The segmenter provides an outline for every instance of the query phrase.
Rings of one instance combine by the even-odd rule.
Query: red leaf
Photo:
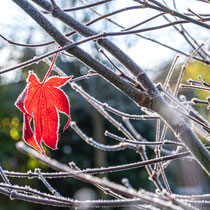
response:
[[[34,136],[33,132],[30,125],[31,118],[25,114],[24,115],[23,130],[23,137],[27,144],[28,144],[33,147],[44,155],[45,155],[45,153],[41,145],[38,145],[38,144],[35,139]]]
[[[71,118],[70,117],[70,107],[68,99],[65,94],[59,87],[63,86],[66,82],[72,78],[72,76],[68,77],[52,77],[46,80],[46,77],[42,83],[39,82],[35,73],[31,72],[27,80],[28,84],[19,97],[16,102],[16,106],[24,113],[23,136],[25,142],[43,154],[45,154],[41,144],[42,140],[46,145],[52,149],[56,149],[58,140],[58,126],[59,122],[58,117],[58,111],[62,112],[68,116],[68,121],[64,128],[64,130],[69,126]],[[32,129],[31,130],[30,122],[33,119],[34,125],[34,133]]]

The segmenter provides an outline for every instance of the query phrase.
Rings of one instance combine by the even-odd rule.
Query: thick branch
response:
[[[98,43],[113,54],[136,78],[149,95],[148,95],[124,81],[124,80],[115,74],[108,68],[104,65],[86,53],[78,47],[71,48],[67,50],[70,53],[103,76],[107,80],[108,80],[136,102],[138,105],[147,107],[159,114],[162,118],[174,132],[179,140],[183,142],[189,150],[190,152],[200,164],[205,171],[210,175],[210,154],[201,142],[189,127],[178,114],[178,112],[172,109],[164,100],[152,82],[141,68],[130,58],[108,39],[99,39]],[[67,45],[70,41],[64,36],[41,14],[29,3],[25,0],[12,0],[17,4],[37,22],[42,28],[62,46]],[[96,32],[83,25],[61,10],[57,6],[53,11],[50,3],[44,0],[36,0],[35,2],[43,7],[43,8],[53,12],[53,15],[59,18],[67,24],[69,25],[80,33],[86,36],[91,36],[97,34]]]
[[[109,40],[105,38],[101,39],[98,39],[97,42],[99,45],[103,47],[108,51],[122,63],[136,78],[141,84],[151,95],[156,94],[158,92],[154,85],[150,80],[146,74],[131,58],[118,47],[113,43]],[[68,25],[76,31],[85,36],[92,36],[97,35],[97,32],[87,27],[71,17],[71,16],[61,10],[59,7],[53,8],[51,4],[48,2],[44,0],[35,0],[34,2],[42,7],[52,14],[52,15]]]
[[[69,53],[73,55],[88,66],[93,69],[101,75],[112,84],[115,86],[130,98],[136,102],[137,104],[141,104],[148,107],[150,106],[148,96],[146,93],[141,91],[133,86],[123,79],[117,75],[109,68],[91,56],[83,50],[78,47],[75,47],[65,50]],[[60,46],[64,46],[72,42],[67,38],[54,27],[43,15],[34,8],[31,4],[24,0],[14,0],[15,4],[16,3],[27,13],[46,31],[48,32],[50,36],[54,38],[54,39]]]

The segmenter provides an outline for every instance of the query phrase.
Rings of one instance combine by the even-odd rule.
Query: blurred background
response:
[[[50,168],[23,154],[16,149],[15,145],[18,141],[22,141],[22,114],[14,105],[15,101],[26,85],[26,80],[29,70],[36,72],[41,81],[49,68],[43,61],[28,67],[0,75],[0,163],[3,170],[25,172],[39,168],[43,171],[52,171]],[[68,118],[61,114],[60,120],[61,124],[59,135],[58,150],[52,151],[45,147],[47,155],[63,163],[75,162],[81,169],[93,167],[104,167],[140,161],[139,155],[131,150],[126,150],[115,152],[105,152],[97,150],[87,144],[70,128],[62,133],[62,129]],[[155,82],[163,82],[166,76],[171,64],[177,53],[152,42],[132,35],[109,38],[124,50],[144,69]],[[0,34],[13,41],[28,44],[36,44],[48,42],[52,39],[28,16],[11,1],[1,1],[0,6]],[[123,135],[99,114],[96,110],[68,85],[62,88],[70,98],[72,120],[89,136],[104,144],[116,144],[114,140],[104,136],[105,129],[120,136]],[[194,162],[187,162],[179,160],[172,163],[166,170],[169,183],[174,193],[188,194],[209,193],[210,183],[208,178]],[[132,114],[141,114],[140,109],[130,100],[100,77],[78,82],[89,94],[100,100],[121,111]],[[20,47],[9,44],[0,38],[0,64],[1,70],[57,48],[56,44],[45,47],[34,48]],[[62,195],[78,199],[108,198],[91,185],[72,179],[48,180],[52,185]],[[110,180],[120,183],[122,179],[126,177],[135,189],[143,188],[152,191],[156,190],[153,183],[148,180],[148,175],[144,167],[134,170],[119,172],[106,175]],[[190,54],[194,50],[185,41],[172,27],[157,31],[143,33],[143,35],[165,43]],[[154,10],[136,10],[118,14],[112,17],[117,22],[127,27],[134,25],[156,14]],[[76,59],[60,55],[55,63],[67,74],[76,77],[86,74],[89,69]],[[0,210],[17,209],[15,210],[56,209],[56,207],[43,206],[16,200],[11,202],[8,197],[0,195]],[[192,61],[185,72],[183,84],[190,78],[196,80],[200,74],[206,82],[210,82],[210,67],[196,61]],[[132,121],[135,128],[142,136],[151,141],[155,141],[155,131],[156,121]],[[190,24],[185,27],[199,43],[204,43],[208,52],[209,31]],[[124,1],[116,0],[105,5],[97,6],[96,10],[102,14],[133,5],[138,5],[133,1]],[[177,1],[177,7],[179,11],[184,11],[188,8],[204,13],[210,12],[210,6],[196,1],[186,1],[181,3]],[[38,179],[11,179],[11,182],[21,185],[28,185],[41,191],[48,192]],[[98,16],[88,9],[71,13],[72,16],[84,24]],[[106,31],[119,31],[121,30],[104,19],[90,27],[99,32]],[[92,43],[88,43],[81,46],[85,50],[108,65],[110,65],[99,52],[99,47]],[[194,96],[204,100],[208,95],[206,91],[181,90],[180,94],[184,94],[189,101]],[[182,65],[187,58],[181,55],[171,82],[171,87],[174,87]],[[57,1],[58,5],[62,8],[68,8],[82,5],[80,1]],[[56,27],[64,33],[72,31],[60,22],[46,14]],[[210,120],[210,115],[205,106],[200,105],[195,108],[205,119]],[[144,25],[144,28],[165,23],[162,17]],[[81,36],[75,34],[71,39],[75,41],[80,40]],[[167,138],[174,140],[174,136],[168,131]],[[154,153],[148,149],[148,154],[150,158],[154,157]],[[114,60],[117,66],[123,70],[122,66]],[[202,139],[206,145],[210,145],[206,140]],[[120,122],[121,118],[113,115]],[[92,3],[93,1],[88,0],[87,3]]]

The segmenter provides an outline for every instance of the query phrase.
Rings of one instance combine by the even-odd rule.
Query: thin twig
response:
[[[210,88],[206,87],[198,86],[194,85],[190,85],[182,84],[179,86],[182,88],[188,88],[202,90],[209,92],[210,92]]]
[[[151,145],[169,145],[173,144],[171,145],[183,146],[183,144],[181,143],[168,140],[165,140],[161,142],[153,142],[149,141],[145,142],[144,141],[140,142],[138,141],[134,141],[121,137],[118,136],[107,131],[104,132],[105,136],[115,139],[122,142],[125,142],[138,145],[146,145],[144,146]]]
[[[96,141],[92,138],[88,137],[85,133],[82,132],[80,128],[76,125],[76,121],[75,123],[74,121],[70,123],[71,128],[88,144],[98,149],[105,151],[116,151],[123,150],[129,147],[129,145],[125,143],[121,143],[116,145],[105,145],[100,143]]]
[[[81,10],[95,6],[101,5],[107,3],[111,1],[114,1],[112,0],[103,0],[96,2],[83,6],[76,7],[68,9],[63,9],[63,11],[68,12],[76,11]]]
[[[39,178],[48,189],[52,194],[58,197],[62,197],[61,196],[49,183],[42,174],[40,169],[38,168],[36,168],[35,171],[35,173],[37,173],[39,177]]]
[[[144,24],[150,21],[163,15],[164,13],[165,15],[165,12],[161,12],[163,13],[160,13],[150,18],[135,25],[128,28],[121,30],[123,31],[127,31],[139,26]]]
[[[180,86],[182,79],[184,75],[186,69],[189,63],[193,57],[197,52],[204,44],[203,44],[199,46],[190,56],[182,67],[182,68],[177,81],[174,92],[174,96],[177,96]]]

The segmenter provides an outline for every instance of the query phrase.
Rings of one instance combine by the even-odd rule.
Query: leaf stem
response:
[[[59,52],[55,53],[52,63],[46,74],[44,79],[42,83],[43,84],[44,84],[51,71],[53,67],[58,54],[58,53]],[[60,47],[59,45],[58,50]]]

